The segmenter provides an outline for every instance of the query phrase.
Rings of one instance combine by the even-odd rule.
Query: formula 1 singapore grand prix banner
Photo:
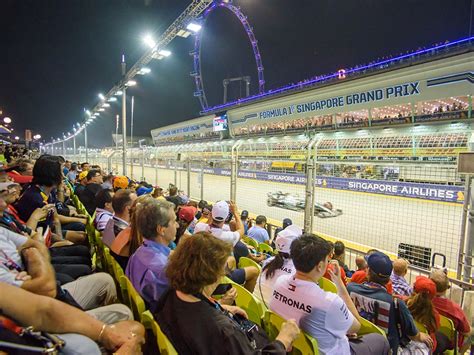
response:
[[[444,185],[440,184],[414,183],[395,181],[361,179],[319,176],[316,176],[315,185],[320,188],[324,188],[369,193],[434,201],[460,203],[464,203],[464,188],[460,186]],[[242,170],[238,170],[238,178],[244,178],[258,180],[302,185],[306,184],[306,177],[302,174],[295,174]],[[207,174],[226,176],[232,175],[230,169],[212,168],[205,168],[203,172]],[[157,166],[161,168],[175,169],[173,166]],[[200,169],[192,168],[191,172],[200,172]],[[177,167],[178,171],[186,169],[181,167]]]

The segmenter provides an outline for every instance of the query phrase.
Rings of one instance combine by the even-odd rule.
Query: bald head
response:
[[[355,261],[357,266],[358,271],[359,270],[363,270],[367,268],[367,264],[365,258],[361,256],[357,256]]]
[[[393,261],[393,272],[397,275],[402,277],[406,275],[408,268],[408,263],[406,260],[402,259],[397,259]]]
[[[432,271],[429,277],[435,284],[436,286],[437,293],[444,293],[449,287],[449,281],[448,277],[444,271],[442,270],[437,269]]]

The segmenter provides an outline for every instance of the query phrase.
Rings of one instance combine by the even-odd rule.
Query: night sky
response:
[[[106,93],[120,78],[120,57],[124,52],[130,67],[147,49],[141,40],[145,33],[161,33],[189,5],[190,0],[0,0],[0,108],[5,116],[12,117],[17,135],[28,127],[49,141],[72,129],[73,124],[83,119],[83,107],[92,108],[97,101],[98,92]],[[265,70],[266,90],[310,77],[367,62],[385,55],[399,53],[440,42],[468,37],[472,0],[234,0],[248,17],[258,40]],[[189,55],[195,42],[190,38],[175,38],[168,49],[174,53],[166,59],[149,63],[153,74],[138,78],[138,86],[128,91],[135,96],[135,131],[137,135],[148,135],[151,129],[197,117],[200,110],[198,100],[193,97],[194,84],[189,74],[192,70],[192,59]],[[213,105],[222,103],[224,78],[248,75],[252,77],[251,93],[257,90],[256,67],[251,48],[240,22],[224,9],[218,9],[208,18],[203,39],[203,76],[209,103]],[[90,144],[97,146],[111,145],[111,135],[115,130],[115,116],[120,108],[117,102],[89,128]],[[236,99],[245,89],[236,84],[230,92],[230,99]]]

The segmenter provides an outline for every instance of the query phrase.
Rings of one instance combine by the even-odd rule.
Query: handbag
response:
[[[4,316],[0,315],[0,351],[4,351],[11,355],[48,354],[58,354],[61,349],[65,346],[65,341],[55,335],[47,333],[47,332],[35,331],[33,327],[22,327],[18,325],[12,320]]]

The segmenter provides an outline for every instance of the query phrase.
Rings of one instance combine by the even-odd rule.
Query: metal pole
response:
[[[465,197],[463,211],[460,247],[460,253],[458,270],[458,279],[461,275],[461,268],[462,270],[463,281],[470,282],[473,276],[471,275],[473,263],[474,243],[474,195],[472,192],[472,185],[473,177],[470,175],[466,175],[466,182]]]
[[[119,117],[120,117],[117,113],[116,118],[116,127],[115,144],[115,151],[118,152],[118,141],[119,137],[118,135],[119,127]],[[115,170],[118,174],[118,161],[116,158]]]
[[[123,168],[122,172],[125,177],[127,174],[126,161],[127,151],[127,147],[126,124],[126,89],[125,82],[124,82],[122,99],[122,127],[123,145],[123,149],[122,160]],[[126,68],[125,57],[126,56],[122,55],[122,74],[125,79],[126,72]]]
[[[191,190],[191,183],[190,185],[191,179],[191,167],[190,160],[188,157],[187,162],[187,194],[189,198],[191,195],[190,188]]]
[[[133,154],[133,149],[134,145],[133,138],[134,117],[134,96],[132,96],[131,101],[131,143],[131,170],[130,175],[133,180],[133,169],[134,165]]]
[[[142,151],[141,168],[141,173],[142,177],[141,180],[143,181],[145,180],[144,173],[145,154],[145,147],[142,147]]]
[[[76,160],[76,135],[74,135],[73,138],[73,150],[74,160]]]
[[[88,160],[88,143],[87,130],[87,126],[85,123],[84,128],[84,136],[85,152],[85,157],[86,163]]]
[[[155,164],[155,185],[158,185],[158,168]]]
[[[204,163],[201,163],[200,175],[201,179],[200,194],[200,199],[203,200],[204,198]]]

